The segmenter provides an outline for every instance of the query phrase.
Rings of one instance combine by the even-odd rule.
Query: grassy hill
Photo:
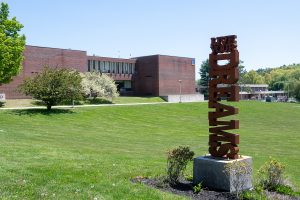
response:
[[[189,145],[199,156],[207,153],[207,146],[208,138],[207,103],[184,103],[180,104],[166,104],[108,107],[85,108],[66,110],[55,110],[50,114],[41,110],[24,110],[6,111],[0,110],[0,178],[0,199],[148,199],[184,199],[184,198],[161,192],[143,185],[130,183],[130,179],[137,176],[157,176],[163,174],[166,166],[166,150],[182,145]],[[287,173],[293,182],[300,187],[300,152],[299,148],[300,140],[300,104],[268,103],[245,101],[234,104],[240,108],[240,113],[236,118],[240,119],[240,128],[239,132],[241,139],[241,154],[253,156],[255,171],[271,156],[287,165]],[[191,164],[186,172],[192,174]]]

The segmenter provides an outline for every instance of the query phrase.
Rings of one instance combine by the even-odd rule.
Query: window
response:
[[[104,72],[105,70],[104,62],[102,61],[100,61],[100,68],[101,72]]]
[[[128,74],[128,63],[125,63],[125,73]]]
[[[120,73],[123,74],[124,72],[124,67],[123,63],[120,63]]]
[[[102,62],[98,61],[98,71],[101,72],[101,70],[100,63]]]
[[[133,62],[132,67],[132,74],[136,73],[135,72],[135,64]]]
[[[104,72],[106,72],[106,74],[109,70],[109,62],[105,61],[104,64]]]
[[[98,61],[95,61],[95,71],[99,71],[98,68]]]
[[[93,61],[93,70],[94,72],[96,68],[95,64],[96,66],[96,61],[94,59]]]
[[[116,73],[116,62],[113,62],[113,66],[112,73]]]
[[[191,63],[194,67],[195,63],[195,59],[193,58]]]
[[[91,71],[90,68],[91,66],[90,65],[91,63],[90,62],[92,61],[88,60],[88,71],[90,72]]]
[[[109,62],[109,73],[112,73],[112,66],[113,68],[112,62]]]
[[[119,73],[119,63],[117,61],[116,66],[116,73]]]
[[[132,75],[132,64],[130,62],[129,67],[129,71],[128,69],[130,75],[131,73]]]

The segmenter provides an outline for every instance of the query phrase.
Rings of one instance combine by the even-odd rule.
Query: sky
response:
[[[81,50],[85,50],[90,55],[127,58],[157,54],[191,57],[196,59],[196,79],[200,78],[198,72],[202,62],[208,58],[210,51],[210,38],[219,36],[232,35],[237,35],[237,41],[240,58],[247,70],[270,67],[277,67],[286,64],[300,63],[300,0],[217,0],[213,1],[205,0],[81,0],[4,0],[10,6],[10,16],[16,16],[17,20],[24,25],[22,32],[26,37],[26,44],[31,45]]]

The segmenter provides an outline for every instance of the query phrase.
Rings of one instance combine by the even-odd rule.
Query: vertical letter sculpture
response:
[[[238,67],[239,61],[239,53],[237,49],[236,39],[235,35],[221,37],[211,38],[211,48],[212,52],[209,56],[210,69],[209,74],[210,79],[209,84],[209,108],[215,108],[215,112],[209,112],[209,126],[215,126],[208,129],[211,134],[209,136],[209,153],[215,157],[224,157],[232,159],[237,159],[238,157],[239,147],[236,145],[239,144],[239,135],[227,132],[227,130],[235,129],[239,128],[239,120],[232,120],[228,121],[218,119],[220,118],[236,114],[238,114],[238,108],[222,104],[219,102],[223,99],[229,101],[239,101],[239,88],[236,84],[239,77]],[[217,61],[228,60],[227,65],[219,65]]]

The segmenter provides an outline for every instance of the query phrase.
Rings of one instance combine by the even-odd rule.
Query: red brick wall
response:
[[[179,80],[181,80],[181,90],[182,94],[195,94],[195,67],[192,63],[192,58],[179,57],[171,56],[166,56],[160,55],[159,58],[159,96],[169,95],[174,94],[179,94],[180,92]]]
[[[87,56],[85,51],[43,47],[31,46],[26,46],[24,53],[23,69],[18,76],[14,77],[11,83],[0,86],[0,93],[5,93],[7,99],[30,98],[21,94],[16,91],[18,85],[27,77],[31,76],[35,73],[41,71],[44,66],[55,67],[63,67],[72,68],[82,72],[87,72],[87,59],[103,61],[120,62],[135,63],[135,74],[131,75],[127,74],[108,74],[116,80],[132,80],[133,91],[135,91],[135,95],[146,96],[144,95],[161,96],[175,94],[179,94],[179,84],[178,80],[182,80],[182,94],[195,94],[195,66],[192,65],[192,58],[186,58],[182,57],[158,55],[139,57],[135,59],[127,59],[111,58],[95,56]]]
[[[138,57],[136,63],[136,71],[135,78],[133,84],[134,90],[136,95],[138,95],[145,96],[143,95],[159,96],[158,74],[158,55],[154,55],[152,56]]]
[[[138,57],[136,66],[137,70],[136,79],[134,83],[135,89],[137,95],[147,95],[162,96],[180,93],[179,88],[179,84],[178,80],[182,80],[182,94],[195,94],[195,67],[192,63],[193,58],[188,58],[172,56],[154,55],[155,56]]]
[[[5,85],[0,86],[0,93],[5,93],[7,99],[11,99],[30,98],[25,96],[21,94],[16,91],[18,85],[22,83],[25,78],[31,76],[36,72],[41,71],[44,66],[55,67],[63,67],[72,68],[82,72],[86,71],[87,61],[87,56],[85,51],[71,50],[67,49],[49,48],[45,47],[29,46],[27,44],[24,54],[23,68],[19,75],[13,78],[13,81],[8,84],[3,84]]]

